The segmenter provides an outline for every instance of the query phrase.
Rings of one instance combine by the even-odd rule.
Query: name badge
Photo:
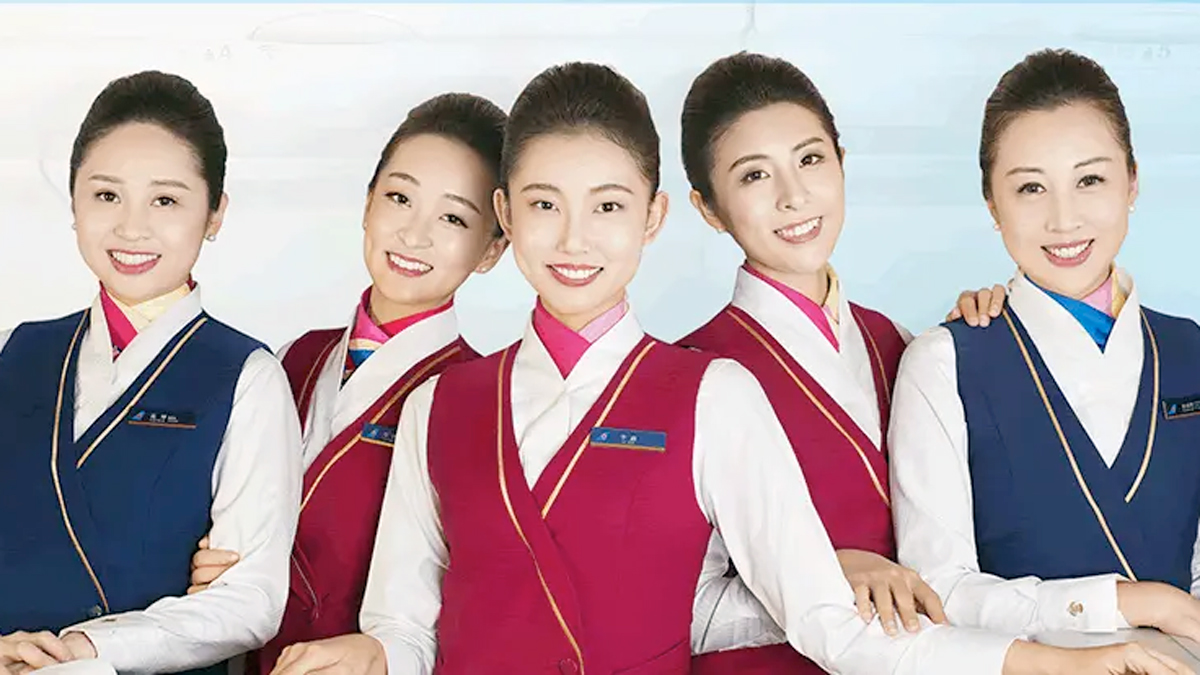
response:
[[[360,435],[360,439],[366,442],[392,447],[395,442],[397,428],[368,423],[363,425]]]
[[[666,432],[627,429],[606,427],[594,427],[590,433],[590,442],[593,446],[618,449],[659,452],[664,452],[666,444]]]
[[[1161,402],[1164,418],[1168,420],[1179,418],[1188,417],[1200,413],[1200,394],[1182,398],[1165,399]]]
[[[129,417],[126,422],[131,425],[165,428],[188,429],[196,429],[195,414],[188,412],[175,412],[144,409],[137,409]]]

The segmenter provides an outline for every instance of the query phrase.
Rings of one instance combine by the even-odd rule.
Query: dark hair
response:
[[[694,80],[686,96],[681,117],[681,144],[684,167],[690,184],[706,202],[714,203],[711,173],[713,168],[715,144],[744,114],[779,103],[790,103],[801,106],[817,116],[841,158],[839,136],[833,116],[825,100],[811,80],[796,66],[783,59],[743,51],[714,61]]]
[[[438,135],[463,144],[478,154],[497,181],[500,175],[500,163],[507,117],[503,110],[487,99],[467,93],[446,93],[427,100],[413,108],[394,132],[382,151],[368,187],[374,189],[380,174],[391,159],[400,143],[412,137],[427,134]]]
[[[70,161],[69,188],[73,191],[78,170],[91,146],[118,127],[128,123],[148,123],[157,125],[189,145],[199,164],[200,171],[207,185],[209,208],[215,211],[219,206],[223,194],[227,152],[223,130],[208,99],[203,96],[191,82],[179,76],[156,71],[144,71],[111,81],[94,100],[80,127],[74,143]]]
[[[561,132],[571,133],[594,132],[625,149],[634,159],[643,175],[651,183],[652,193],[657,192],[660,180],[660,141],[645,96],[628,80],[609,67],[593,63],[571,62],[546,69],[530,81],[513,104],[508,123],[501,165],[501,183],[507,191],[508,181],[524,147],[536,137]]]
[[[1128,169],[1132,173],[1136,170],[1129,122],[1117,87],[1099,64],[1087,57],[1066,49],[1045,49],[1028,55],[1002,76],[986,103],[979,152],[983,194],[988,199],[991,195],[990,179],[997,152],[996,145],[1001,134],[1020,114],[1035,111],[1050,111],[1074,103],[1090,104],[1107,117],[1118,142],[1125,151]]]

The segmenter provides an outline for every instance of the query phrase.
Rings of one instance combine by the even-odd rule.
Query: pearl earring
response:
[[[1135,205],[1131,204],[1129,207],[1129,212],[1132,213],[1135,211]]]
[[[998,222],[994,222],[993,225],[993,229],[996,231],[1000,231],[1000,225]]]
[[[208,234],[210,235],[206,235],[205,239],[210,242],[215,242],[216,240],[216,235],[214,234]]]

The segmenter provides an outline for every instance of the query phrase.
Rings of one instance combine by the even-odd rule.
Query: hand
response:
[[[370,636],[359,633],[345,635],[318,641],[291,645],[282,652],[270,675],[302,675],[318,671],[323,675],[384,675],[386,671],[385,655],[382,644]]]
[[[1135,582],[1117,581],[1118,607],[1127,622],[1136,627],[1153,627],[1170,634],[1200,641],[1200,601],[1188,593],[1168,584],[1156,582]]]
[[[190,585],[187,591],[189,595],[205,590],[216,579],[236,563],[241,558],[236,552],[225,550],[209,548],[209,539],[206,535],[199,543],[198,549],[192,558]]]
[[[1006,295],[1006,287],[997,283],[990,289],[981,289],[977,291],[964,291],[958,296],[957,304],[946,317],[946,321],[952,321],[963,318],[966,323],[973,327],[985,327],[989,325],[991,319],[1000,316]]]
[[[860,615],[865,622],[870,622],[877,610],[884,629],[889,635],[897,635],[896,620],[897,611],[908,632],[917,632],[920,627],[918,613],[923,613],[936,623],[945,623],[946,619],[940,598],[917,573],[874,553],[851,549],[843,549],[836,552],[844,573],[855,593],[855,603]]]
[[[0,666],[6,673],[21,674],[45,667],[73,660],[74,656],[69,646],[52,633],[45,631],[34,633],[20,631],[0,637]]]
[[[1094,648],[1072,649],[1056,647],[1016,640],[1005,655],[1002,675],[1195,675],[1194,671],[1174,659],[1136,643],[1126,643]]]

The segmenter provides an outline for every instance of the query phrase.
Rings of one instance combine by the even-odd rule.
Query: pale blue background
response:
[[[92,98],[111,78],[146,67],[172,70],[190,78],[214,101],[231,145],[229,218],[218,243],[207,247],[197,271],[211,312],[277,346],[305,328],[343,323],[367,280],[361,261],[360,218],[365,185],[380,148],[409,107],[433,94],[452,89],[485,94],[507,108],[525,81],[549,64],[574,59],[605,61],[622,71],[648,94],[663,138],[664,186],[674,201],[667,228],[650,250],[632,289],[633,302],[647,329],[671,340],[702,322],[727,301],[740,254],[732,242],[709,231],[691,210],[679,160],[677,115],[690,80],[713,59],[743,48],[790,58],[816,81],[834,110],[847,147],[847,225],[834,260],[852,298],[885,311],[917,333],[939,320],[959,290],[1005,280],[1013,270],[981,201],[976,155],[983,102],[1001,73],[1029,51],[1048,46],[1074,47],[1101,61],[1121,88],[1132,122],[1143,191],[1120,262],[1135,274],[1146,303],[1169,312],[1200,316],[1196,281],[1200,204],[1200,5],[1184,4],[835,4],[573,5],[565,4],[374,6],[102,5],[0,6],[0,138],[0,327],[72,311],[87,303],[96,287],[74,248],[64,187],[71,139]],[[482,350],[493,350],[520,335],[533,295],[507,255],[500,268],[464,286],[458,303],[465,334]]]

